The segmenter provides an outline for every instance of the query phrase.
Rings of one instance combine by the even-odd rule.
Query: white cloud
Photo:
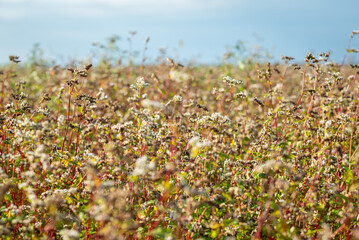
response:
[[[145,14],[149,15],[178,14],[185,11],[202,11],[215,10],[222,7],[227,7],[243,1],[227,0],[4,0],[0,1],[0,19],[12,20],[18,18],[49,12],[50,11],[60,15],[73,14],[75,11],[77,16],[99,16],[115,14],[121,12],[121,14],[130,15],[141,15]]]
[[[0,19],[11,20],[13,20],[21,18],[26,16],[30,14],[31,12],[28,11],[28,9],[21,7],[17,8],[11,7],[4,7],[0,6]]]
[[[15,4],[24,3],[28,4],[47,3],[60,3],[83,4],[93,4],[93,3],[105,5],[120,6],[126,6],[130,5],[134,6],[147,5],[156,5],[158,6],[171,4],[180,5],[186,4],[187,5],[195,5],[199,4],[214,5],[220,5],[231,3],[239,2],[240,1],[228,0],[220,0],[222,1],[216,0],[2,0],[0,3]],[[244,1],[250,1],[246,0]]]

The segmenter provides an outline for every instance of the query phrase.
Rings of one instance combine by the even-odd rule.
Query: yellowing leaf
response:
[[[65,167],[68,167],[69,161],[64,159],[62,159],[61,162]]]
[[[213,225],[212,228],[213,229],[217,229],[221,227],[221,225],[217,223]]]
[[[80,198],[80,194],[78,193],[73,194],[73,195],[78,201]]]
[[[49,212],[52,214],[56,213],[57,209],[56,205],[52,204],[49,206]]]
[[[211,238],[217,238],[218,234],[218,230],[216,230],[212,229],[211,234]]]

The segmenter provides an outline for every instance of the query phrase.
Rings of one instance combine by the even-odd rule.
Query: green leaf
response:
[[[348,168],[345,175],[345,182],[347,185],[351,185],[353,182],[354,176],[353,178],[353,173],[350,168]]]
[[[259,176],[259,178],[264,179],[266,178],[266,173],[261,173],[257,176]]]
[[[229,156],[223,153],[219,153],[220,160],[226,159],[231,157],[229,157]]]
[[[157,90],[163,94],[167,94],[166,93],[162,88],[161,90],[158,86],[157,89]]]

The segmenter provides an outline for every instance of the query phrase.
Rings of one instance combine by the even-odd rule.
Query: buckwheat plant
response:
[[[1,91],[0,112],[0,239],[359,239],[359,126],[358,122],[359,100],[359,65],[351,63],[338,64],[330,60],[330,53],[313,54],[309,52],[302,61],[293,63],[293,58],[284,56],[281,63],[265,63],[258,61],[241,61],[247,66],[184,66],[171,60],[140,66],[115,64],[114,53],[110,61],[102,61],[96,67],[89,64],[79,68],[41,65],[20,65],[18,56],[10,56],[11,64],[0,66]],[[350,39],[356,35],[355,30]]]

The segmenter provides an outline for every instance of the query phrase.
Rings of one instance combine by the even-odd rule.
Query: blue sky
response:
[[[302,61],[308,51],[316,53],[331,50],[333,61],[342,62],[351,32],[359,29],[358,0],[261,0],[206,0],[0,0],[0,63],[6,63],[10,54],[18,55],[25,61],[34,43],[39,43],[48,59],[60,59],[64,62],[70,58],[83,59],[94,49],[92,42],[104,43],[110,36],[117,35],[122,39],[118,44],[123,51],[129,48],[127,39],[129,31],[138,31],[133,38],[133,50],[143,51],[145,38],[150,37],[147,55],[151,61],[157,57],[159,48],[166,47],[168,56],[185,62],[193,59],[201,63],[219,63],[227,46],[234,46],[239,40],[244,41],[246,47],[251,51],[258,45],[270,52],[277,61],[281,55],[293,56],[298,61]],[[355,36],[352,42],[351,48],[359,48],[359,37]],[[181,39],[183,46],[178,46]]]

